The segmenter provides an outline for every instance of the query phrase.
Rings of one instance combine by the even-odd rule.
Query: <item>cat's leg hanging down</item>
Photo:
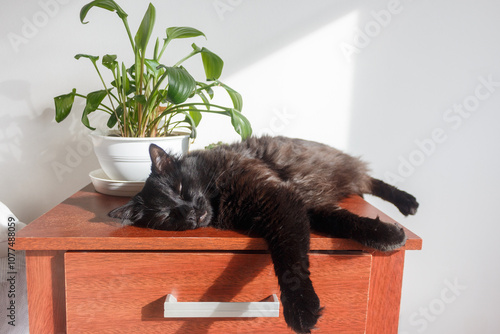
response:
[[[365,217],[361,217],[344,209],[334,207],[326,209],[312,209],[309,213],[311,228],[318,232],[327,234],[334,237],[347,238],[352,239],[364,245],[383,251],[388,251],[396,249],[404,245],[406,241],[406,236],[403,228],[396,224],[382,222],[378,218],[374,219]]]
[[[307,213],[298,196],[286,186],[274,185],[259,186],[254,184],[253,187],[258,195],[260,200],[238,197],[244,204],[241,216],[237,214],[239,221],[247,225],[239,227],[258,233],[266,240],[273,262],[275,271],[281,291],[281,302],[283,306],[284,317],[287,324],[297,333],[308,333],[314,328],[321,313],[320,301],[314,290],[310,277],[308,253],[309,249],[310,229]]]

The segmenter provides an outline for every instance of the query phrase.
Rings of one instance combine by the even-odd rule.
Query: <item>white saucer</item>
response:
[[[145,182],[143,181],[128,181],[112,180],[106,175],[102,169],[98,169],[89,173],[89,175],[96,191],[103,194],[117,196],[130,197],[135,195],[142,190]]]

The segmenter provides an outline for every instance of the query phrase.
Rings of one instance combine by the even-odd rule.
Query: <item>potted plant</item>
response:
[[[57,122],[63,121],[70,113],[76,97],[87,100],[80,120],[88,129],[96,130],[90,123],[89,115],[97,110],[108,114],[107,127],[114,130],[114,136],[92,135],[96,154],[103,170],[111,179],[136,181],[143,180],[148,176],[150,165],[147,148],[151,139],[164,148],[169,149],[162,141],[170,141],[173,136],[183,132],[179,146],[187,150],[188,140],[196,138],[196,129],[202,118],[202,111],[229,116],[235,131],[244,139],[252,133],[250,124],[246,117],[242,115],[242,99],[240,94],[219,80],[223,67],[223,60],[214,53],[193,43],[192,49],[186,56],[170,66],[162,65],[160,61],[167,47],[173,40],[205,36],[201,31],[188,27],[171,27],[166,29],[166,37],[161,41],[157,38],[151,55],[147,57],[146,53],[156,18],[156,8],[150,3],[135,36],[132,35],[127,19],[128,14],[113,0],[95,0],[82,7],[79,20],[84,24],[87,13],[95,6],[116,13],[123,23],[132,49],[135,62],[130,67],[119,61],[116,55],[104,55],[99,65],[99,57],[86,54],[76,54],[75,59],[88,59],[95,69],[102,84],[102,89],[84,95],[79,93],[74,88],[70,93],[55,97],[55,118]],[[182,65],[188,59],[200,54],[207,82],[196,81]],[[226,90],[233,105],[229,107],[212,103],[215,88]],[[132,141],[139,149],[141,157],[132,157],[129,163],[123,163],[123,155],[133,150]],[[114,167],[109,164],[114,158],[107,156],[115,149],[121,163]],[[112,82],[106,83],[99,67],[112,74]],[[126,141],[125,147],[118,148],[118,141]],[[143,172],[127,172],[127,166]]]

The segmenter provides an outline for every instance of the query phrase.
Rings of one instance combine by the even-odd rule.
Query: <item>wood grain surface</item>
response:
[[[212,301],[235,302],[261,301],[273,294],[280,295],[270,256],[266,254],[243,254],[215,253],[99,252],[67,252],[66,257],[66,291],[68,333],[126,333],[293,333],[287,327],[280,310],[280,318],[231,318],[163,319],[163,305],[166,295],[171,293],[180,301]],[[364,333],[367,313],[368,293],[371,265],[371,254],[344,255],[312,254],[311,259],[311,278],[324,308],[323,316],[318,323],[316,333]]]
[[[372,270],[370,284],[368,312],[366,334],[397,334],[398,330],[400,306],[405,251],[384,252],[372,252]]]
[[[30,333],[34,334],[39,333],[66,333],[65,314],[65,292],[64,288],[65,284],[64,277],[64,252],[58,251],[26,251],[26,258],[27,285],[28,297],[28,303],[30,315],[29,322]]]

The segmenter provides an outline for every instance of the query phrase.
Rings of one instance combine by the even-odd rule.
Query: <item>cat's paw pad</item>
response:
[[[375,230],[377,237],[369,241],[367,245],[378,250],[383,251],[391,251],[399,248],[405,245],[407,238],[406,234],[404,230],[401,226],[397,224],[385,223],[379,221],[379,224]]]
[[[398,201],[397,206],[401,213],[406,216],[410,215],[414,215],[417,211],[419,204],[414,196],[411,195],[407,193],[405,193]]]
[[[322,309],[320,305],[319,299],[314,291],[306,291],[299,290],[281,295],[281,300],[283,307],[284,318],[289,327],[293,329],[297,333],[311,333],[311,331],[315,326],[318,320],[321,315]]]

